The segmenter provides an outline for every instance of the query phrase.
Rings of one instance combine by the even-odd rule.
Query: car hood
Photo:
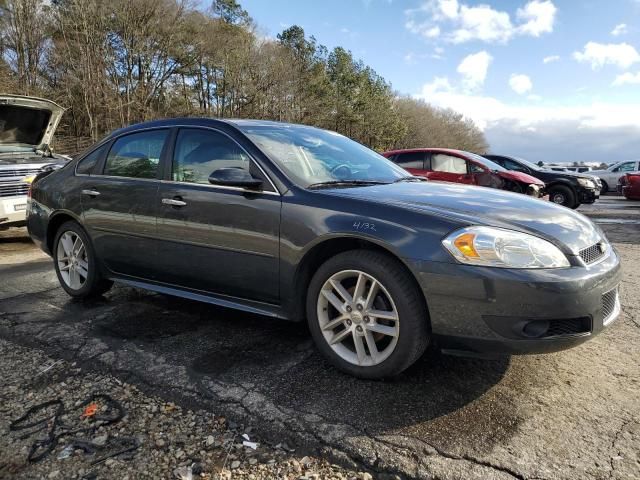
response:
[[[496,172],[499,176],[505,179],[512,180],[516,181],[521,183],[530,184],[544,185],[544,182],[528,174],[522,172],[514,171],[500,171]]]
[[[563,177],[580,178],[592,180],[594,175],[593,174],[597,171],[593,171],[582,173],[576,172],[562,171],[562,172],[551,170],[546,170],[546,169],[542,171],[546,173],[554,174],[558,177]]]
[[[321,192],[344,197],[356,198],[374,203],[396,206],[452,218],[465,225],[486,225],[517,230],[543,237],[556,245],[566,253],[577,254],[580,250],[593,245],[605,237],[602,231],[586,217],[565,207],[524,195],[490,188],[460,185],[451,183],[425,182],[415,183],[403,182],[394,184],[325,190]]]
[[[50,144],[56,129],[64,112],[63,108],[52,101],[40,98],[5,94],[0,96],[0,152],[12,151],[13,146],[17,149],[28,147],[35,149],[41,149]]]

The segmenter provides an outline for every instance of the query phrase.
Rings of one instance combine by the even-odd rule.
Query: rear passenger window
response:
[[[404,168],[420,169],[424,169],[424,164],[425,152],[405,152],[397,155],[394,160],[395,163]]]
[[[87,155],[82,159],[79,162],[76,168],[76,174],[86,174],[91,175],[96,164],[100,159],[107,148],[105,144]]]
[[[166,139],[168,134],[168,130],[155,130],[131,134],[120,138],[115,141],[107,157],[104,172],[105,175],[134,178],[144,178],[151,179],[156,178],[161,154]]]
[[[461,158],[449,155],[437,153],[438,154],[432,154],[431,165],[432,171],[439,172],[467,174],[467,162]]]

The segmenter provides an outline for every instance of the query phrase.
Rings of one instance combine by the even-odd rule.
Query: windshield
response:
[[[407,172],[372,150],[337,133],[304,126],[280,125],[257,126],[245,125],[240,127],[243,132],[271,158],[284,172],[289,178],[302,187],[329,182],[361,182],[390,183],[401,178],[411,176]]]
[[[513,157],[514,159],[530,168],[531,169],[536,171],[540,171],[544,169],[543,168],[530,161],[523,159],[519,157]]]
[[[486,158],[476,154],[469,152],[465,152],[465,156],[481,164],[490,170],[495,171],[505,172],[508,170],[503,167]]]

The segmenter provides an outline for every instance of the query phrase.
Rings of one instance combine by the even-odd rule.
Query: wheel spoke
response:
[[[88,273],[86,269],[79,265],[77,265],[76,268],[76,272],[77,272],[79,276],[79,280],[81,280],[81,278],[84,278],[86,280]]]
[[[74,242],[73,241],[72,253],[76,252],[75,253],[77,256],[77,250],[79,247],[78,243],[79,244],[82,245],[82,242],[81,242],[79,237],[77,236],[76,235]]]
[[[374,317],[378,319],[382,319],[391,320],[397,321],[398,319],[397,313],[394,311],[371,310],[367,312],[369,316]]]
[[[324,297],[331,303],[338,312],[342,313],[344,310],[344,303],[340,301],[337,297],[332,291],[326,290],[322,290],[321,292]]]
[[[397,333],[396,328],[390,326],[373,323],[366,327],[369,331],[373,332],[380,333],[387,336],[396,337]]]
[[[83,253],[84,255],[85,248],[83,243],[81,243],[77,250],[76,255],[77,257],[82,258]]]
[[[344,315],[341,315],[334,319],[329,321],[323,327],[322,325],[322,330],[332,330],[343,323],[348,317]]]
[[[72,264],[68,263],[61,267],[59,267],[60,272],[61,271],[66,271],[70,269]]]
[[[328,342],[332,345],[333,345],[342,341],[352,332],[350,330],[345,328],[344,330],[334,335],[332,339]]]
[[[62,244],[64,252],[66,256],[71,256],[72,254],[73,248],[73,244],[71,240],[70,236],[68,233],[64,233],[60,239],[60,243]]]
[[[78,263],[78,265],[85,270],[88,270],[88,262],[84,260],[80,260],[79,258]]]
[[[349,303],[353,301],[353,300],[351,296],[348,292],[342,285],[340,282],[330,278],[330,282],[334,289],[342,298],[345,303]]]
[[[377,359],[379,354],[375,340],[371,331],[365,330],[365,337],[370,354],[374,361],[374,363]]]
[[[379,289],[379,283],[374,280],[372,280],[371,286],[367,295],[367,297],[365,303],[365,309],[370,309],[372,306],[374,300]]]
[[[363,297],[364,293],[364,289],[366,284],[367,279],[364,274],[360,273],[359,273],[357,281],[353,295],[353,300],[356,301]]]
[[[353,339],[358,359],[358,364],[362,365],[366,357],[366,352],[364,347],[363,338],[360,334],[359,336],[354,330],[353,335]]]

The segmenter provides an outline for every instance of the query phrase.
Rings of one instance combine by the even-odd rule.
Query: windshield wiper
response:
[[[424,182],[429,180],[425,178],[418,176],[405,176],[407,177],[402,177],[398,179],[397,179],[392,183],[407,182]]]
[[[389,184],[389,182],[378,181],[372,180],[335,180],[331,181],[320,182],[311,184],[306,188],[311,189],[338,186],[363,186],[374,185]]]

